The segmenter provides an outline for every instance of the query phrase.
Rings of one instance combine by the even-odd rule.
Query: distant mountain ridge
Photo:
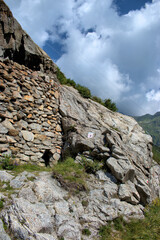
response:
[[[160,112],[158,112],[153,115],[149,114],[146,114],[142,116],[134,117],[135,119],[139,124],[146,132],[152,136],[154,145],[159,146],[160,146]]]

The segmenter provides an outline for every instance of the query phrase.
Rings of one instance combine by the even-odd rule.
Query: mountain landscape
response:
[[[140,125],[146,132],[147,133],[151,135],[152,136],[154,145],[159,146],[160,148],[160,112],[158,112],[153,115],[147,114],[142,116],[136,117],[134,117]]]
[[[152,139],[137,122],[134,118],[113,111],[88,96],[80,94],[84,88],[59,84],[59,70],[50,58],[41,48],[36,45],[15,19],[10,10],[3,0],[0,0],[0,188],[0,240],[57,240],[132,239],[133,229],[129,232],[125,226],[140,219],[138,223],[142,230],[140,239],[159,239],[159,216],[160,178],[160,165],[153,160]],[[153,218],[154,225],[144,231],[143,226],[150,226]]]

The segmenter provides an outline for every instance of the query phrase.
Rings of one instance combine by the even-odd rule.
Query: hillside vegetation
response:
[[[150,134],[152,136],[154,145],[159,146],[160,146],[160,112],[157,112],[157,113],[153,115],[147,114],[143,116],[138,117],[134,117],[142,128],[146,131],[146,133]]]
[[[68,78],[66,78],[66,76],[61,72],[59,68],[57,68],[57,77],[59,81],[62,85],[66,85],[71,86],[78,90],[78,91],[81,95],[81,96],[85,98],[89,98],[96,102],[97,102],[109,109],[116,112],[117,110],[118,112],[118,110],[115,103],[114,102],[113,103],[111,99],[107,99],[103,100],[100,98],[96,96],[92,96],[91,91],[86,87],[79,84],[76,84],[75,81]]]

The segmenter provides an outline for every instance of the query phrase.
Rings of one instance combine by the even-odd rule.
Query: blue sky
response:
[[[133,10],[137,10],[138,8],[138,10],[145,6],[146,3],[150,3],[153,1],[151,0],[116,0],[113,2],[117,5],[118,11],[121,15],[126,14],[130,11]]]
[[[53,0],[4,0],[12,10],[15,17],[32,38],[39,45],[45,50],[61,69],[67,77],[73,79],[77,82],[90,88],[93,94],[103,98],[111,98],[117,105],[120,112],[131,115],[141,115],[147,113],[154,113],[160,110],[160,10],[160,0],[144,1],[146,0]]]

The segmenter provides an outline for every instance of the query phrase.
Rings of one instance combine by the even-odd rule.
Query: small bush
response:
[[[91,99],[96,102],[104,106],[104,103],[102,99],[96,96],[92,96]]]
[[[91,94],[90,90],[86,87],[82,86],[79,84],[77,84],[75,88],[76,88],[81,95],[82,97],[87,98],[91,98]]]
[[[82,200],[82,206],[87,207],[89,203],[87,200]]]
[[[8,170],[12,170],[15,166],[14,157],[10,155],[3,155],[1,159],[0,160],[2,169]]]
[[[105,99],[104,102],[104,106],[109,109],[115,112],[118,111],[118,110],[115,103],[112,102],[111,99]]]
[[[83,155],[82,157],[82,165],[84,166],[85,170],[87,173],[91,173],[95,174],[96,172],[102,168],[102,164],[100,162],[93,160],[95,161],[89,160],[87,160]]]
[[[76,84],[74,80],[68,79],[67,80],[67,85],[70,86],[74,87],[75,89],[76,85]]]
[[[61,84],[67,84],[67,79],[63,73],[61,72],[59,68],[57,68],[57,73],[56,74],[58,79]]]
[[[0,202],[0,209],[2,209],[4,205],[4,199],[1,199]]]
[[[86,229],[82,229],[82,234],[88,236],[92,235],[91,234],[90,230],[85,228]]]

